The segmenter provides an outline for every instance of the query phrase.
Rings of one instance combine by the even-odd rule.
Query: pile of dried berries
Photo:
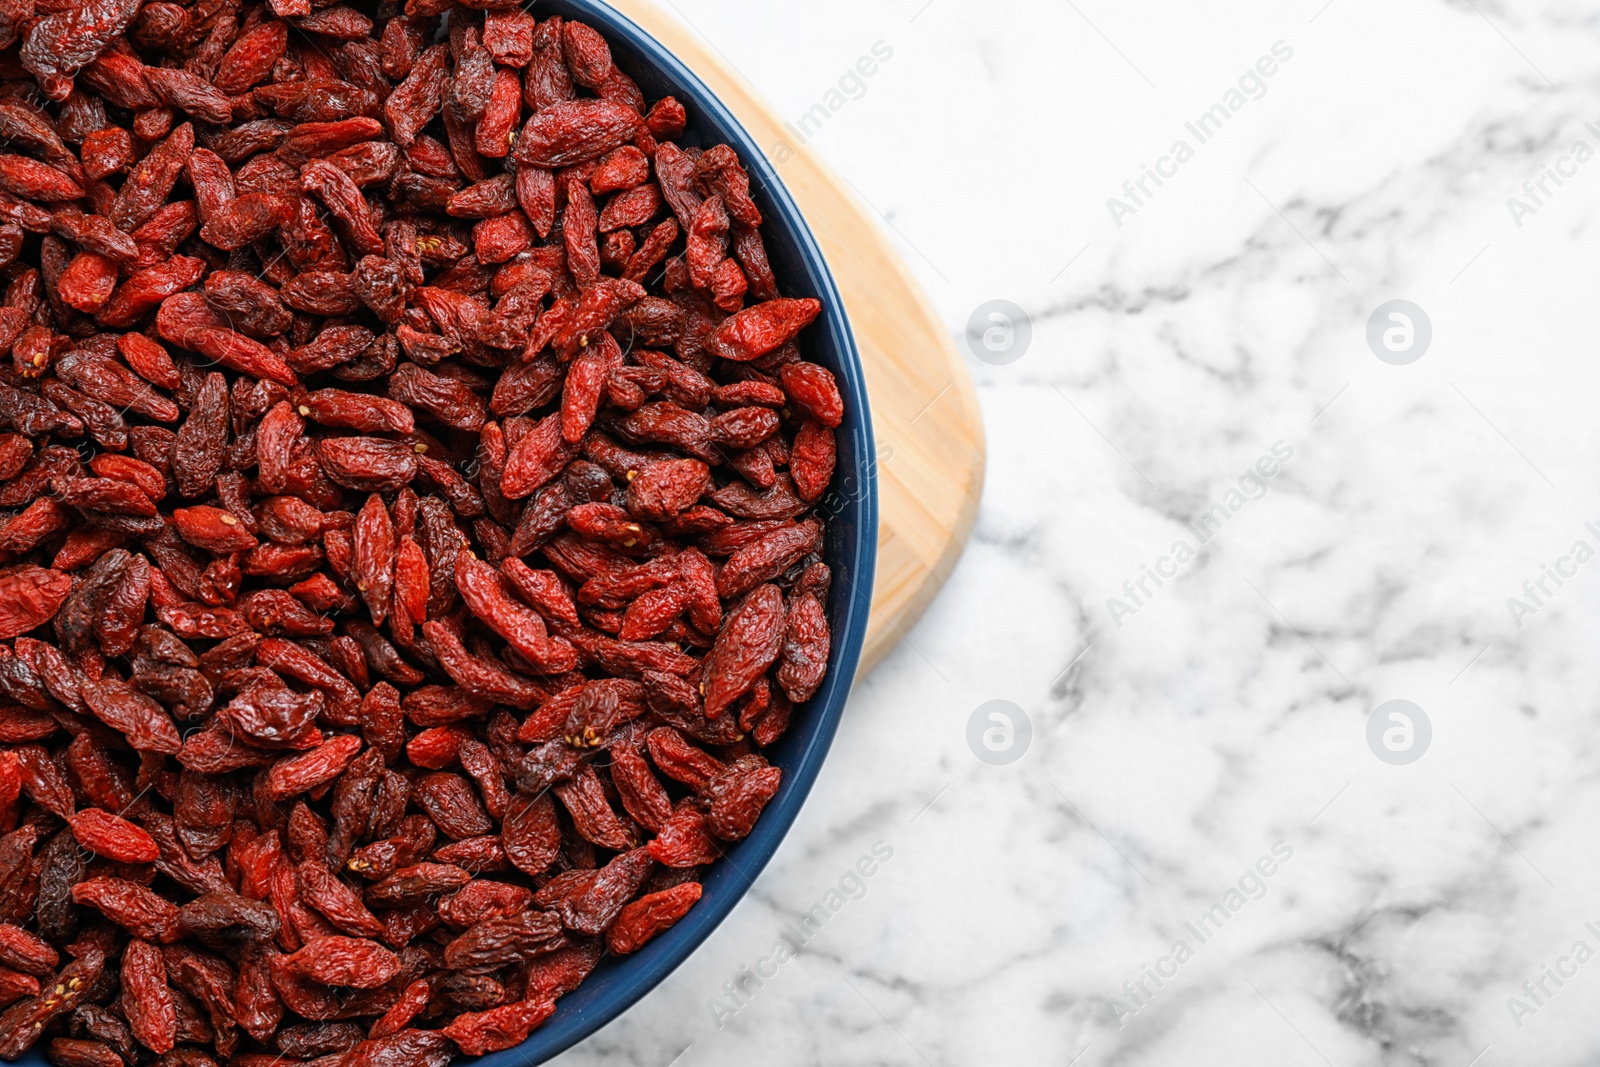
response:
[[[0,0],[0,360],[0,613],[0,1056],[12,1060],[37,1042],[60,1067],[270,1067],[287,1060],[343,1067],[424,1067],[517,1044],[608,954],[632,953],[695,905],[703,869],[750,830],[781,780],[762,755],[824,678],[830,642],[820,500],[831,478],[843,402],[830,372],[802,359],[795,338],[820,312],[817,300],[780,298],[745,173],[733,149],[680,147],[686,110],[671,97],[649,104],[591,27],[527,14],[516,0],[337,2],[322,0]]]

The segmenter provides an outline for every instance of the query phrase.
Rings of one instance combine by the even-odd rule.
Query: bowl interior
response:
[[[837,727],[856,669],[868,619],[877,535],[876,470],[866,393],[858,355],[838,294],[815,241],[769,161],[731,114],[685,66],[636,26],[605,5],[584,0],[539,0],[534,13],[543,18],[556,14],[584,21],[606,36],[619,67],[635,79],[651,101],[670,93],[686,105],[690,121],[682,143],[703,146],[726,143],[735,148],[751,176],[752,194],[766,218],[762,236],[784,296],[819,298],[825,310],[800,340],[806,358],[833,371],[847,405],[845,420],[837,432],[838,461],[834,483],[822,505],[830,520],[825,555],[834,575],[829,611],[833,640],[828,675],[814,699],[797,711],[788,733],[765,754],[784,771],[784,782],[751,833],[711,867],[701,900],[680,923],[627,959],[604,961],[580,988],[559,1001],[556,1014],[521,1046],[479,1058],[484,1067],[528,1067],[551,1057],[605,1025],[649,991],[689,955],[728,914],[777,849],[815,779]],[[30,1067],[47,1067],[37,1046],[18,1061]]]
[[[579,989],[558,1001],[557,1012],[521,1046],[480,1058],[483,1067],[524,1067],[544,1060],[597,1030],[648,992],[689,955],[729,913],[773,855],[813,784],[837,728],[856,670],[868,618],[877,538],[876,464],[862,368],[840,297],[814,238],[763,151],[696,76],[652,38],[608,6],[583,0],[541,0],[532,11],[542,19],[556,14],[586,22],[607,37],[618,67],[636,80],[649,101],[672,94],[686,106],[690,120],[681,144],[707,147],[724,142],[735,149],[751,177],[752,194],[764,216],[763,238],[783,296],[819,298],[825,310],[800,339],[805,358],[828,368],[837,377],[848,411],[837,433],[838,460],[834,482],[822,505],[830,524],[824,557],[834,572],[829,611],[833,640],[828,676],[812,701],[797,710],[789,732],[765,754],[784,771],[784,782],[750,834],[710,868],[700,902],[679,923],[630,958],[605,960]]]

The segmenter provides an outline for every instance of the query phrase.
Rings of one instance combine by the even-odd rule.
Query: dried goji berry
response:
[[[685,915],[701,897],[701,885],[695,882],[686,882],[667,890],[646,895],[624,907],[613,924],[606,932],[606,944],[611,951],[620,955],[636,951],[651,939],[670,927]]]
[[[800,354],[821,302],[781,297],[748,174],[732,146],[680,147],[689,111],[672,97],[650,101],[595,28],[488,0],[454,10],[435,44],[445,0],[410,0],[405,12],[307,0],[173,3],[0,3],[0,30],[53,107],[1,101],[0,260],[0,352],[13,373],[0,389],[0,693],[0,843],[0,1056],[12,1058],[44,1035],[49,1058],[68,1067],[116,1067],[152,1056],[177,1067],[270,1067],[263,1051],[346,1067],[428,1067],[517,1045],[610,953],[633,953],[694,905],[704,867],[751,830],[783,778],[761,755],[823,682],[831,649],[824,499],[846,410],[834,374]]]
[[[462,1013],[440,1031],[459,1046],[464,1053],[475,1056],[510,1048],[526,1040],[529,1033],[555,1011],[555,1003],[548,1001],[527,1001],[506,1005],[477,1013]]]
[[[365,989],[381,986],[400,971],[400,961],[391,951],[371,940],[338,936],[315,938],[285,958],[284,964],[287,968],[323,984]]]
[[[781,591],[774,584],[759,585],[729,615],[706,661],[705,708],[707,717],[714,718],[753,685],[777,657],[782,647],[785,625],[785,615]]]
[[[160,853],[153,839],[140,826],[98,808],[86,808],[75,813],[70,821],[73,835],[90,852],[124,863],[137,863],[152,862],[160,858]]]
[[[129,941],[123,953],[121,976],[124,1009],[134,1037],[147,1048],[158,1054],[170,1051],[175,1044],[177,1020],[165,964],[159,948],[145,940]]]

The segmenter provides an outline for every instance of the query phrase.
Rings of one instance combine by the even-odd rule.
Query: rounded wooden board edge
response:
[[[879,550],[871,616],[858,674],[864,675],[903,638],[954,569],[975,521],[984,476],[985,438],[977,397],[959,352],[928,299],[870,209],[724,59],[693,30],[649,0],[608,0],[611,6],[635,22],[693,69],[735,114],[768,155],[814,231],[842,295],[864,366],[877,441],[880,502]]]

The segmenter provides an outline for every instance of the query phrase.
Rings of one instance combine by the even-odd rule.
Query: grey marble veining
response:
[[[830,760],[794,830],[746,900],[690,961],[633,1010],[559,1061],[666,1067],[735,1064],[1380,1065],[1580,1067],[1600,1056],[1600,864],[1597,860],[1600,594],[1594,295],[1600,276],[1600,5],[1471,0],[1154,3],[906,0],[778,5],[675,0],[677,10],[756,84],[879,213],[955,336],[986,301],[1008,300],[1026,313],[1032,341],[1013,362],[970,359],[990,434],[989,479],[972,545],[944,592],[901,647],[857,688]],[[1366,338],[1373,311],[1399,298],[1424,310],[1433,340],[1414,363],[1380,361]],[[1432,739],[1415,763],[1386,763],[1367,740],[1372,713],[1394,699],[1423,708]],[[967,740],[974,711],[998,699],[1020,708],[1032,735],[1020,760],[985,763]],[[821,905],[826,921],[796,937],[794,925]],[[881,59],[870,79],[847,76],[864,55]]]

